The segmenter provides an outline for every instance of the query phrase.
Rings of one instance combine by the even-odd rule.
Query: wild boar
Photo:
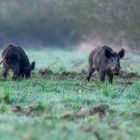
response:
[[[29,78],[31,75],[31,70],[33,70],[35,66],[35,62],[34,61],[30,64],[29,60],[25,52],[21,47],[17,46],[17,47],[11,44],[10,44],[6,47],[5,47],[2,53],[2,58],[3,58],[1,62],[0,63],[3,63],[3,77],[5,81],[7,78],[7,74],[8,76],[9,69],[12,69],[13,73],[13,80],[15,80],[21,76],[24,77],[25,75],[25,78]]]
[[[90,81],[90,79],[94,71],[97,70],[99,74],[99,78],[103,83],[105,80],[105,75],[108,75],[109,81],[109,83],[112,83],[113,79],[114,74],[115,75],[117,75],[121,74],[120,58],[121,59],[123,58],[125,54],[125,50],[123,49],[121,49],[118,53],[114,51],[110,47],[106,46],[98,46],[97,48],[92,51],[91,52],[89,56],[89,61],[88,59],[89,65],[89,69],[88,73],[87,80]]]

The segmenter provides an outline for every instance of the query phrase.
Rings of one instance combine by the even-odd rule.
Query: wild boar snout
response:
[[[119,75],[120,71],[121,67],[120,69],[120,65],[119,61],[117,62],[118,61],[113,61],[112,64],[111,69],[111,73],[114,75]]]

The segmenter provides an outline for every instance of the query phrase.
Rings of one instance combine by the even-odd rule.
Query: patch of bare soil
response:
[[[39,70],[38,73],[42,75],[50,74],[54,74],[53,73],[50,69],[46,68],[43,68]]]
[[[80,73],[74,72],[63,72],[59,74],[58,74],[61,79],[65,79],[66,77],[71,78],[75,78],[75,77],[80,75]]]
[[[140,75],[136,72],[128,72],[124,71],[123,73],[124,77],[128,79],[135,78],[140,78]]]
[[[39,70],[38,73],[39,75],[43,76],[48,75],[52,75],[57,76],[62,79],[67,77],[70,78],[75,78],[77,76],[84,76],[82,75],[86,76],[87,75],[87,71],[83,70],[82,70],[79,72],[67,72],[67,71],[59,73],[55,73],[51,70],[47,68],[43,68]],[[140,74],[136,72],[131,72],[123,71],[123,77],[121,77],[127,79],[136,78],[140,78]],[[125,84],[130,85],[133,83],[130,81],[126,81],[128,82],[118,82],[121,84]],[[37,74],[33,73],[33,77],[34,76]],[[94,76],[96,76],[95,74]]]
[[[82,118],[90,116],[97,115],[95,114],[100,115],[98,116],[102,118],[106,116],[107,108],[108,110],[109,106],[105,104],[101,104],[101,105],[96,106],[89,109],[87,108],[82,108],[84,107],[80,108],[79,112],[70,113],[62,115],[60,118],[63,119],[69,119],[74,120],[72,119]]]
[[[81,78],[84,77],[86,77],[83,79],[86,79],[87,72],[83,70],[80,71],[82,72],[64,72],[56,74],[56,76],[57,74],[60,79],[71,78],[76,78],[77,76]]]
[[[48,74],[52,74],[54,73],[50,70],[50,66],[51,67],[57,63],[56,61],[55,63],[53,63],[47,67],[45,68],[41,68],[38,72],[39,74],[44,75]]]
[[[45,111],[43,107],[36,106],[36,105],[32,103],[33,104],[31,104],[26,107],[22,107],[21,105],[17,105],[13,107],[12,111],[18,115],[22,115],[33,116],[31,117],[35,116],[39,116],[45,112],[43,111]]]
[[[126,85],[132,85],[134,83],[131,81],[120,81],[116,83],[119,83],[117,84]]]
[[[91,110],[90,108],[89,114],[92,115],[98,114],[100,117],[106,116],[106,111],[109,107],[109,106],[104,104],[103,106],[103,104],[92,108]]]

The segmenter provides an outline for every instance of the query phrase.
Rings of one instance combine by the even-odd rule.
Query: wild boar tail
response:
[[[5,58],[5,55],[0,62],[0,64],[2,64]]]
[[[35,61],[34,61],[32,63],[31,61],[30,67],[32,71],[35,67]]]

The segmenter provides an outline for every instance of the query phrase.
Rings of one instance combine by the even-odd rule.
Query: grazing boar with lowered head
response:
[[[113,78],[114,75],[118,75],[122,73],[121,72],[120,59],[124,57],[125,51],[124,49],[121,49],[118,53],[114,51],[109,47],[108,46],[104,46],[100,47],[100,46],[98,47],[91,52],[89,56],[89,70],[87,78],[88,82],[89,81],[94,71],[97,70],[99,74],[99,78],[103,83],[105,79],[105,75],[108,75],[109,81],[111,84],[113,80]]]
[[[21,76],[24,77],[25,75],[25,78],[29,78],[31,75],[31,70],[33,70],[35,66],[35,62],[33,62],[30,64],[29,60],[25,52],[21,47],[17,47],[11,44],[10,44],[6,47],[5,47],[2,53],[2,61],[0,63],[3,63],[3,70],[4,68],[3,75],[5,81],[7,78],[8,73],[9,69],[12,69],[13,73],[13,80],[15,80]]]

